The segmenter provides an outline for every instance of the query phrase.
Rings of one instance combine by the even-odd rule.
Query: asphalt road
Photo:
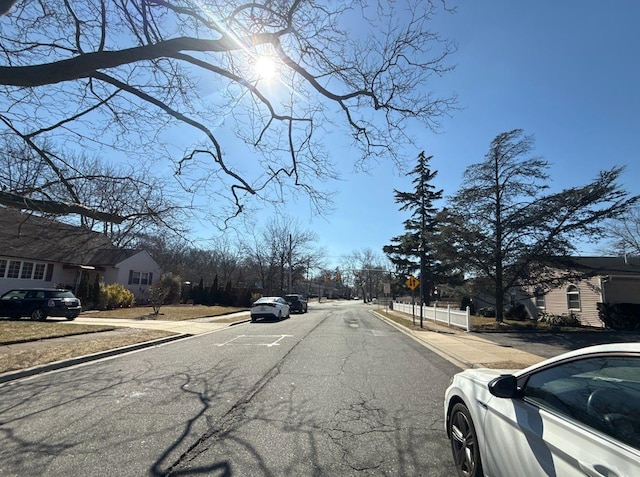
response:
[[[453,476],[449,445],[443,430],[442,400],[445,389],[457,368],[356,304],[346,303],[310,304],[309,313],[279,322],[249,323],[181,341],[14,382],[0,386],[0,476],[36,475],[77,476],[205,475],[214,476],[402,475]]]

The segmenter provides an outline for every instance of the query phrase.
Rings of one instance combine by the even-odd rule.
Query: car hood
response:
[[[460,376],[478,382],[483,383],[487,383],[498,376],[508,374],[512,374],[518,370],[510,369],[500,369],[478,368],[474,368],[470,369],[467,369],[459,373]]]

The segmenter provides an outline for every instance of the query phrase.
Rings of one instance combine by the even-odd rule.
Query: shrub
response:
[[[624,331],[640,330],[640,304],[625,303],[617,304],[597,303],[599,317],[604,323],[606,328],[617,330],[626,330]]]
[[[493,307],[483,307],[478,310],[477,314],[480,316],[487,317],[495,317],[495,308]]]
[[[528,314],[524,304],[519,303],[509,309],[505,313],[505,318],[514,320],[523,321],[528,318]]]
[[[472,299],[468,296],[464,296],[461,301],[460,307],[460,311],[461,310],[465,311],[468,306],[470,310],[470,312],[473,316],[475,313],[475,306]]]
[[[179,276],[174,276],[170,273],[162,275],[157,283],[147,289],[147,294],[149,301],[152,306],[154,314],[158,316],[161,306],[164,304],[170,304],[178,302],[180,300],[181,292],[181,281]]]
[[[573,313],[559,315],[551,314],[542,312],[538,314],[537,321],[546,323],[551,326],[555,326],[559,327],[561,326],[576,327],[580,326],[580,321],[577,314]]]
[[[98,303],[99,309],[110,309],[131,307],[135,302],[135,298],[132,292],[120,284],[115,284],[105,285],[101,283]]]

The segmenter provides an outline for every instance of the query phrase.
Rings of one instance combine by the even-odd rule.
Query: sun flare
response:
[[[270,80],[274,79],[277,73],[277,68],[275,63],[272,59],[267,57],[261,56],[256,59],[254,63],[254,70],[258,77],[263,80]]]

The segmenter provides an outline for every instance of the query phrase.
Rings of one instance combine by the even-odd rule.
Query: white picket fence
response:
[[[452,309],[449,305],[445,308],[434,306],[428,306],[424,305],[422,311],[423,319],[427,319],[436,322],[465,329],[467,331],[471,331],[470,316],[470,310],[468,306],[465,311]],[[393,309],[411,315],[415,314],[417,319],[420,315],[420,305],[393,302]]]

